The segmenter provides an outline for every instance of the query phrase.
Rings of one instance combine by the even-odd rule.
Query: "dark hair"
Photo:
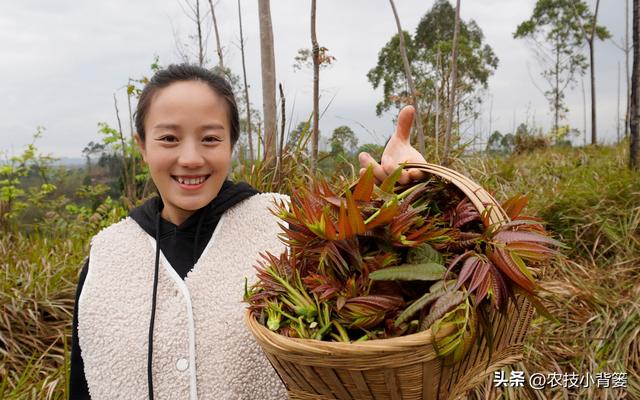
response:
[[[183,64],[173,64],[164,69],[157,71],[146,85],[141,93],[134,116],[135,120],[135,126],[138,134],[144,143],[146,134],[144,126],[145,119],[151,104],[154,94],[159,90],[165,88],[173,83],[183,81],[199,81],[208,85],[213,91],[224,99],[228,107],[230,126],[230,131],[231,147],[233,148],[239,137],[239,121],[238,110],[232,88],[225,78],[197,65]]]

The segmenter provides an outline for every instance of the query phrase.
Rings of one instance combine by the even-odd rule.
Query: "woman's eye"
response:
[[[221,139],[215,136],[207,136],[203,138],[203,142],[208,143],[216,143],[221,141]]]
[[[170,135],[166,135],[168,136],[163,136],[157,139],[160,141],[168,143],[175,143],[179,140],[174,136]]]

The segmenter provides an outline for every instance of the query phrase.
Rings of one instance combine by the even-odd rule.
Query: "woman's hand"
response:
[[[360,175],[363,175],[369,165],[373,165],[373,169],[374,175],[378,181],[382,181],[396,169],[402,163],[426,163],[424,157],[414,148],[410,145],[410,132],[415,111],[414,106],[406,106],[400,111],[395,132],[387,143],[382,156],[380,165],[370,154],[365,152],[359,153],[359,161],[361,166]],[[418,180],[423,178],[424,173],[417,169],[403,170],[398,182],[401,184],[406,184],[413,180]]]

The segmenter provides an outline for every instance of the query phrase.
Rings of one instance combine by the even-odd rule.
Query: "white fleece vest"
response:
[[[242,301],[246,276],[250,284],[255,281],[255,266],[260,252],[268,251],[278,256],[285,248],[276,236],[280,231],[278,219],[268,211],[274,208],[273,200],[287,200],[286,196],[269,193],[254,195],[225,212],[200,258],[183,282],[161,253],[154,336],[153,373],[155,399],[232,399],[263,400],[287,398],[285,388],[243,323],[243,316],[246,305]],[[147,374],[147,353],[156,242],[130,217],[101,231],[92,240],[88,273],[79,299],[78,332],[86,379],[92,399],[148,399]]]

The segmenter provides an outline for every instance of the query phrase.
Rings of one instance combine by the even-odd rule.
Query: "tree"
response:
[[[245,56],[244,47],[244,42],[242,22],[242,15],[241,11],[240,0],[238,0],[238,14],[239,18],[240,38],[240,45],[242,61],[243,76],[244,90],[244,96],[246,107],[246,115],[247,133],[249,149],[249,160],[253,162],[254,153],[252,133],[251,113],[251,109],[248,88],[246,70]]]
[[[275,63],[273,33],[270,10],[270,0],[258,0],[259,22],[260,26],[261,58],[263,105],[264,129],[263,133],[265,152],[265,160],[270,161],[274,161],[276,156],[276,104],[275,81]]]
[[[452,53],[455,24],[455,10],[447,0],[437,0],[433,6],[421,19],[413,36],[407,32],[403,32],[407,55],[418,96],[416,100],[423,111],[422,118],[425,126],[434,126],[433,121],[437,114],[447,115],[449,107],[444,100],[436,113],[432,111],[432,98],[448,98],[453,89],[451,79],[451,61],[443,55]],[[463,117],[467,115],[479,91],[486,88],[489,76],[494,72],[498,64],[498,59],[489,45],[485,44],[482,29],[471,19],[469,22],[460,21],[457,65],[456,100],[455,108],[460,109]],[[392,108],[400,109],[411,101],[406,82],[406,77],[400,53],[400,34],[395,34],[379,52],[376,66],[367,73],[367,77],[374,88],[383,87],[383,98],[376,106],[377,116]],[[436,126],[434,131],[441,131],[440,127]],[[445,118],[439,118],[439,122],[444,122]]]
[[[215,36],[217,52],[219,60],[218,66],[221,71],[225,70],[223,59],[222,47],[221,47],[216,17],[215,10],[212,0],[208,0],[210,7],[210,11],[212,18]]]
[[[460,19],[460,0],[457,0],[456,7],[454,29],[451,68],[451,84],[452,90],[450,90],[449,111],[448,109],[449,114],[447,120],[445,135],[445,142],[443,160],[445,165],[448,165],[449,150],[451,139],[451,132],[453,124],[453,114],[455,102],[457,75],[457,60],[459,41]]]
[[[333,155],[344,154],[348,152],[353,152],[357,148],[358,140],[353,131],[349,126],[343,125],[335,128],[329,141],[331,148],[331,154]]]
[[[514,149],[515,145],[515,136],[511,133],[506,133],[502,138],[500,142],[500,146],[501,146],[503,152],[508,153],[512,153]]]
[[[308,140],[310,125],[310,121],[302,121],[298,123],[295,129],[289,132],[288,137],[286,143],[286,147],[290,149],[300,147],[300,149],[304,150],[306,146]]]
[[[513,152],[515,143],[515,137],[512,133],[508,133],[503,135],[498,131],[494,131],[490,136],[487,143],[486,150],[489,153],[497,153],[508,154]]]
[[[575,17],[581,21],[579,25],[582,34],[583,40],[587,43],[589,51],[589,58],[591,90],[591,130],[592,136],[591,140],[593,145],[597,144],[596,104],[594,47],[596,38],[603,40],[611,37],[611,35],[605,27],[597,25],[597,19],[600,0],[596,0],[595,10],[592,15],[588,7],[583,1],[579,0],[572,4]]]
[[[193,22],[196,26],[196,33],[188,35],[189,42],[187,43],[182,42],[179,38],[175,37],[176,33],[174,31],[174,35],[176,43],[176,49],[183,62],[190,63],[193,57],[195,57],[197,64],[202,67],[206,62],[206,56],[205,52],[206,40],[203,36],[202,31],[202,26],[204,22],[204,16],[201,14],[199,0],[195,0],[195,5],[192,0],[181,0],[179,4],[187,18]],[[190,42],[195,42],[196,54],[189,50],[194,44]]]
[[[488,139],[487,143],[486,150],[488,153],[497,153],[501,151],[501,142],[503,139],[503,135],[498,131],[494,131],[490,136]]]
[[[399,46],[406,78],[410,91],[412,105],[414,106],[416,114],[417,137],[418,149],[422,155],[425,153],[424,133],[422,125],[422,119],[420,113],[420,108],[417,102],[417,92],[414,83],[405,45],[403,32],[395,5],[393,0],[389,0],[396,22],[399,38]]]
[[[105,145],[101,143],[97,143],[90,141],[85,147],[82,151],[82,153],[85,157],[87,161],[87,172],[90,173],[91,171],[91,157],[95,155],[101,154],[105,149]]]
[[[311,36],[313,60],[313,72],[314,76],[313,81],[313,120],[312,141],[311,170],[315,173],[318,159],[319,123],[319,67],[320,63],[319,54],[319,47],[316,32],[316,0],[312,0],[311,5]]]
[[[631,97],[631,88],[630,81],[631,79],[629,71],[629,55],[633,48],[629,41],[628,35],[629,33],[628,24],[629,18],[629,14],[628,10],[629,0],[625,0],[625,39],[624,43],[625,61],[625,77],[627,98],[627,102],[625,118],[625,137],[627,136],[629,129],[629,123],[631,112],[630,113],[631,107],[630,99]]]
[[[631,103],[630,112],[631,116],[630,121],[630,158],[629,165],[631,169],[639,169],[638,158],[638,151],[640,135],[639,133],[640,125],[640,0],[633,0],[633,31],[632,35],[633,39],[633,63],[631,83],[631,96],[630,103]]]
[[[586,58],[581,52],[583,37],[582,30],[586,20],[575,18],[575,11],[574,4],[582,3],[581,0],[556,0],[537,0],[531,17],[517,27],[514,37],[530,40],[533,45],[537,58],[544,69],[541,74],[550,89],[542,91],[549,103],[554,116],[553,131],[559,130],[560,122],[565,118],[567,110],[565,104],[565,90],[575,83],[576,74],[581,74],[587,69],[587,63]],[[602,31],[603,27],[597,27],[596,33]],[[586,14],[582,11],[582,15],[586,18]]]
[[[630,106],[631,93],[630,78],[630,68],[629,66],[630,54],[633,48],[629,40],[629,0],[625,0],[625,31],[624,36],[619,43],[612,39],[613,44],[620,49],[624,53],[625,57],[624,63],[625,69],[624,78],[625,76],[626,104],[624,121],[623,136],[626,138],[629,132]]]

